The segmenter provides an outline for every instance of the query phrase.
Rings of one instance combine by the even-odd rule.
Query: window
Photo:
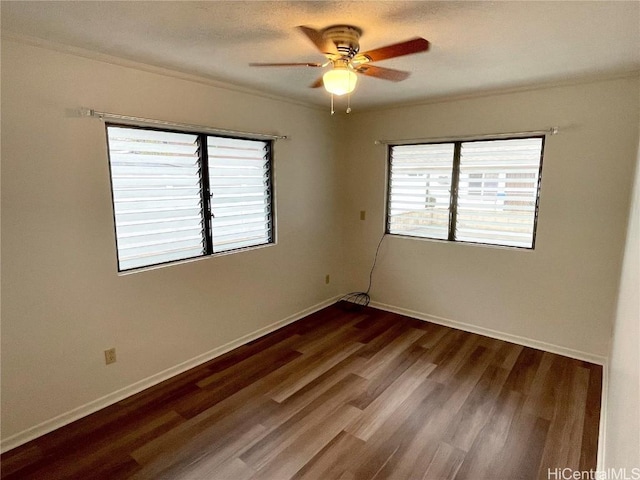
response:
[[[274,222],[272,204],[272,180],[271,141],[222,137],[199,133],[172,131],[107,124],[107,134],[118,261],[118,270],[123,271],[272,243],[274,239]]]
[[[387,204],[387,233],[408,236],[527,248],[534,248],[544,141],[544,137],[524,138],[389,146],[389,158]]]

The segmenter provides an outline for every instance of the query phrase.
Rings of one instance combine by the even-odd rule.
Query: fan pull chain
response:
[[[350,101],[351,95],[351,91],[353,87],[352,88],[351,81],[351,77],[349,77],[349,89],[347,95],[347,105],[346,114],[352,113],[351,112]]]
[[[334,107],[334,96],[332,92],[331,95],[331,115],[333,115],[335,114]]]

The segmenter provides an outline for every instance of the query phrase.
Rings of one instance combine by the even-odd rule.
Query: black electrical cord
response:
[[[362,307],[367,306],[370,302],[370,296],[369,294],[372,284],[373,273],[377,262],[378,255],[382,242],[387,234],[385,232],[381,237],[377,246],[372,267],[370,271],[368,289],[364,292],[352,292],[347,294],[342,297],[339,301],[345,301]]]

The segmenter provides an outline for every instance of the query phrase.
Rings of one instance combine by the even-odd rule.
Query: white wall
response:
[[[9,41],[2,41],[2,439],[151,376],[331,298],[343,291],[338,230],[337,163],[332,141],[332,120],[327,111],[96,61]],[[275,145],[278,239],[275,246],[122,276],[117,275],[109,178],[104,126],[98,119],[76,118],[68,111],[83,106],[103,111],[246,131],[286,134],[291,138]],[[118,363],[105,367],[102,351],[116,346]],[[325,286],[326,273],[331,274],[332,284]]]
[[[640,468],[640,274],[640,150],[639,148],[632,207],[629,221],[616,318],[613,333],[612,347],[610,355],[605,444],[605,460],[607,468]],[[628,476],[633,472],[629,469]]]
[[[349,146],[343,154],[349,169],[345,200],[349,245],[348,255],[354,277],[349,289],[365,288],[376,244],[384,229],[386,147],[373,144],[376,139],[405,139],[458,136],[532,130],[560,126],[560,134],[546,138],[536,249],[529,251],[394,237],[384,239],[374,276],[372,300],[425,316],[438,316],[445,321],[462,322],[480,330],[490,330],[560,347],[560,351],[579,354],[586,358],[602,359],[607,355],[616,300],[638,132],[638,77],[441,102],[353,113],[349,123]],[[358,211],[367,210],[367,221],[360,222]]]

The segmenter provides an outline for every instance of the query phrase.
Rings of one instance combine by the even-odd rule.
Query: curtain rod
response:
[[[180,123],[123,115],[97,111],[89,108],[80,108],[79,112],[81,116],[98,118],[102,120],[107,119],[118,120],[128,124],[142,126],[161,126],[174,127],[180,129],[214,133],[225,135],[235,136],[249,138],[265,138],[275,140],[287,139],[287,136],[276,135],[255,133],[216,128],[200,125]]]
[[[465,141],[487,139],[494,139],[514,137],[538,135],[556,135],[559,131],[559,127],[555,126],[544,130],[538,130],[514,132],[494,134],[484,134],[472,136],[442,137],[436,137],[416,139],[388,140],[376,140],[374,143],[378,145],[401,145],[406,144],[436,142],[459,141]]]

